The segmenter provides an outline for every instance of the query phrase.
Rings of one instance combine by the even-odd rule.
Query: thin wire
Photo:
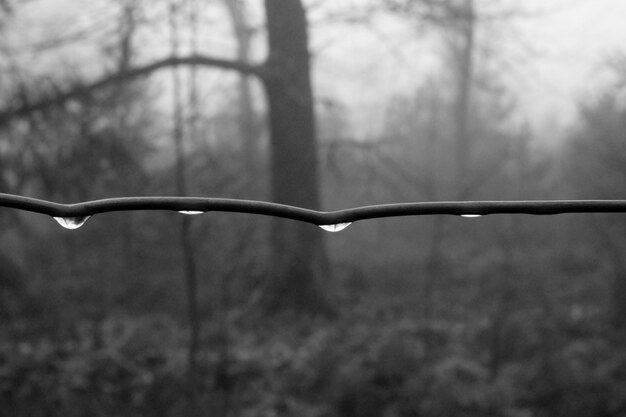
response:
[[[59,217],[85,217],[108,212],[144,210],[162,210],[190,212],[232,212],[271,216],[300,221],[318,225],[330,225],[354,222],[360,220],[391,217],[433,215],[478,216],[493,214],[516,214],[549,215],[569,213],[626,213],[626,200],[549,200],[527,201],[469,201],[447,202],[419,202],[366,206],[328,212],[318,211],[282,204],[251,200],[195,197],[127,197],[104,199],[71,204],[63,204],[22,196],[0,193],[0,206]]]

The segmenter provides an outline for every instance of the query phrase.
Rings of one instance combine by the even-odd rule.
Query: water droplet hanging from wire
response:
[[[84,225],[91,216],[80,216],[76,217],[53,217],[61,226],[67,229],[72,230],[77,229]]]
[[[337,232],[341,231],[345,229],[352,224],[350,223],[352,222],[347,222],[345,223],[341,223],[325,225],[319,225],[319,227],[326,231],[331,232]]]

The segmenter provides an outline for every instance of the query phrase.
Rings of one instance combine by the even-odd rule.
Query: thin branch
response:
[[[51,107],[59,105],[69,100],[91,94],[95,91],[131,79],[149,75],[160,69],[184,65],[209,67],[235,71],[244,74],[257,76],[263,78],[266,74],[264,65],[254,64],[202,55],[192,55],[185,57],[170,57],[121,72],[106,75],[95,81],[88,84],[75,86],[67,90],[12,108],[0,110],[0,124],[15,118],[27,116],[35,112],[41,111]]]
[[[260,201],[196,197],[126,197],[97,200],[73,204],[63,204],[21,196],[0,193],[0,207],[13,208],[62,218],[84,218],[100,213],[137,210],[164,210],[188,212],[231,212],[270,216],[300,221],[318,225],[330,225],[354,222],[360,220],[389,217],[435,215],[479,216],[493,214],[518,214],[549,215],[569,213],[626,213],[626,200],[548,200],[526,201],[467,201],[445,202],[416,202],[367,206],[328,212],[317,211],[293,206]]]

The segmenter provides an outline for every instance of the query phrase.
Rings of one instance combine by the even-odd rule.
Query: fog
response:
[[[147,415],[288,416],[622,416],[626,410],[624,349],[626,322],[626,221],[623,213],[542,215],[500,214],[469,217],[439,214],[361,220],[320,226],[299,220],[286,206],[321,211],[406,202],[621,199],[626,181],[626,48],[626,3],[618,0],[539,1],[471,0],[300,1],[192,0],[146,1],[0,0],[0,358],[0,408],[18,416]],[[89,213],[99,204],[58,207],[50,204],[145,196],[229,198],[279,203],[293,219],[276,218],[243,202],[244,213],[168,205],[164,210],[117,210]],[[30,204],[10,209],[6,195],[39,198],[39,213]]]

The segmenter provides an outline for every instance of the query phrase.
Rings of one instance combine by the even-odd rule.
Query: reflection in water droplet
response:
[[[461,217],[470,218],[477,218],[483,216],[480,214],[464,214],[462,215],[461,216]]]
[[[347,223],[342,223],[326,225],[319,225],[319,227],[326,231],[331,232],[338,232],[343,230],[348,227],[351,223],[352,222],[345,222]]]
[[[205,213],[203,212],[205,211],[200,211],[186,210],[182,210],[177,212],[187,215],[197,215]]]
[[[71,230],[76,229],[84,225],[86,221],[91,217],[89,216],[81,216],[77,217],[54,217],[55,220],[63,227]]]

